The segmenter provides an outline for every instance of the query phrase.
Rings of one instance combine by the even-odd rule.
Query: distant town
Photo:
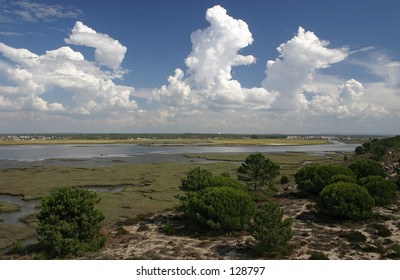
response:
[[[377,138],[383,138],[388,136],[370,135],[296,135],[274,134],[226,134],[217,133],[213,134],[201,133],[164,134],[160,133],[128,134],[121,133],[101,134],[103,133],[93,134],[90,133],[86,134],[0,134],[0,140],[5,141],[33,141],[38,140],[42,141],[51,140],[119,140],[149,140],[172,139],[269,139],[273,138],[280,139],[291,139],[296,140],[303,139],[308,140],[319,139],[335,141],[359,141]]]

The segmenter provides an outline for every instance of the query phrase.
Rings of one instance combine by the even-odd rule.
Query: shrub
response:
[[[100,223],[104,220],[104,216],[99,210],[95,209],[95,205],[100,201],[96,193],[87,190],[75,187],[69,187],[57,190],[42,199],[41,203],[42,207],[38,217],[38,224],[37,228],[38,240],[38,248],[43,251],[46,256],[50,258],[66,258],[75,256],[88,251],[95,251],[105,245],[106,238],[101,236],[99,233],[101,227]]]
[[[354,162],[349,165],[349,167],[356,175],[358,179],[369,176],[374,175],[378,176],[385,177],[385,175],[383,167],[380,163],[374,160],[368,159],[362,159]]]
[[[356,179],[355,177],[343,174],[338,174],[333,176],[332,175],[331,180],[330,178],[331,183],[343,182],[352,183],[356,183]]]
[[[182,207],[187,217],[194,220],[215,230],[231,231],[232,230],[240,230],[246,228],[255,211],[255,205],[248,193],[242,190],[226,187],[210,187],[195,193],[182,203]]]
[[[343,176],[354,177],[355,179],[355,174],[349,169],[345,167],[338,165],[334,165],[309,165],[304,167],[298,171],[295,175],[295,180],[297,184],[297,188],[304,194],[312,196],[317,196],[322,190],[326,186],[333,183],[338,178],[337,175]]]
[[[377,144],[373,146],[371,150],[372,154],[372,158],[375,160],[380,160],[386,155],[388,148],[382,145],[378,144]]]
[[[367,188],[368,192],[375,200],[375,205],[383,206],[391,204],[395,202],[397,197],[397,185],[391,181],[383,178],[379,176],[368,176],[367,178],[363,178],[360,182],[361,182],[363,186]]]
[[[349,242],[358,243],[366,242],[367,241],[367,237],[362,233],[357,231],[349,231],[347,232],[341,232],[339,233],[339,237],[344,238],[346,238]]]
[[[244,163],[238,168],[238,180],[245,182],[245,183],[250,190],[257,191],[265,187],[271,187],[273,179],[277,177],[279,173],[280,166],[276,164],[268,158],[264,158],[266,157],[260,153],[254,153],[256,154],[251,154],[246,158]]]
[[[321,192],[317,201],[317,208],[321,213],[334,218],[341,218],[359,220],[369,218],[372,216],[372,209],[374,205],[374,201],[365,188],[356,184],[341,182],[326,186]]]
[[[355,154],[358,155],[364,154],[366,151],[364,147],[362,146],[357,146],[355,149]]]
[[[375,204],[381,206],[388,205],[396,201],[397,193],[397,185],[393,182],[389,180],[383,178],[379,176],[370,176],[361,179],[360,182],[368,191],[368,193],[375,199]]]
[[[287,250],[289,240],[293,237],[292,228],[293,221],[291,218],[283,219],[284,213],[282,209],[276,204],[270,201],[268,201],[256,210],[251,227],[252,234],[255,239],[255,243],[253,247],[256,254],[261,255],[275,255],[279,253],[285,253]]]
[[[213,175],[212,174],[209,170],[198,167],[189,171],[189,172],[186,177],[181,178],[181,184],[180,189],[183,191],[188,192],[199,191],[206,188],[211,186],[212,184],[212,179]]]
[[[328,256],[325,253],[317,251],[313,251],[312,253],[311,251],[310,257],[307,259],[312,260],[329,260]]]
[[[374,229],[375,229],[377,234],[382,237],[388,237],[392,235],[392,234],[389,228],[388,228],[383,224],[377,224],[375,223],[370,226]]]
[[[285,175],[282,176],[280,181],[282,185],[289,183],[289,180],[287,176]]]
[[[233,178],[229,177],[229,174],[223,174],[215,176],[209,170],[202,168],[198,167],[189,171],[186,177],[181,178],[181,184],[180,189],[185,192],[197,192],[209,187],[220,187],[225,186],[239,189],[243,189],[242,184]]]

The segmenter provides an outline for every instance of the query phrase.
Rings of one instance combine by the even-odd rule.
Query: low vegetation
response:
[[[366,188],[368,192],[374,199],[376,205],[381,206],[389,205],[395,202],[397,195],[396,196],[397,189],[397,185],[393,182],[389,180],[379,176],[369,176],[360,180],[360,184]]]
[[[182,207],[186,217],[193,221],[196,221],[203,225],[205,225],[214,230],[227,231],[241,230],[247,228],[249,222],[253,215],[255,208],[254,203],[249,195],[245,191],[236,189],[229,187],[209,187],[211,188],[206,188],[190,196],[188,199],[184,201]]]
[[[356,175],[358,179],[363,178],[370,176],[378,176],[385,177],[385,173],[382,165],[378,162],[374,160],[370,159],[362,159],[354,162],[349,165],[349,167]]]
[[[299,170],[295,175],[295,179],[297,184],[297,188],[299,189],[302,194],[312,196],[318,196],[319,194],[326,186],[339,180],[345,179],[346,181],[353,180],[350,178],[355,178],[355,174],[350,170],[342,165],[308,165]]]
[[[374,199],[371,197],[366,189],[356,184],[343,182],[338,182],[325,187],[318,196],[317,205],[318,210],[323,214],[333,218],[343,219],[362,220],[372,217],[374,204]]]
[[[0,202],[0,214],[1,212],[6,213],[15,212],[20,210],[20,208],[17,204],[6,202]]]
[[[292,230],[293,218],[284,218],[284,211],[275,203],[271,201],[268,201],[259,206],[255,213],[251,227],[251,231],[255,241],[253,245],[253,249],[256,254],[260,256],[270,256],[284,255],[288,253],[288,244],[293,236]]]

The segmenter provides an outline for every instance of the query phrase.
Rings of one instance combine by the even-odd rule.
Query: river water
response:
[[[332,144],[318,145],[290,146],[279,145],[277,146],[145,146],[133,144],[103,145],[20,145],[0,146],[0,160],[35,161],[39,161],[49,159],[83,159],[101,157],[131,157],[149,155],[169,155],[199,153],[249,153],[258,152],[267,153],[290,152],[302,152],[313,153],[354,151],[356,144],[347,144],[340,142],[333,142]]]
[[[183,154],[220,153],[252,153],[256,152],[269,153],[296,152],[316,153],[347,152],[354,151],[356,144],[347,144],[339,142],[333,142],[332,144],[320,145],[290,146],[146,146],[131,144],[105,145],[8,145],[0,146],[0,169],[30,166],[39,164],[42,165],[62,165],[85,166],[95,166],[113,164],[117,162],[134,163],[165,162],[207,162],[206,160],[193,158],[187,158]],[[22,197],[5,195],[0,195],[0,201],[13,203],[20,205],[21,211],[9,213],[0,213],[0,222],[11,224],[23,224],[19,219],[24,216],[34,212],[37,201],[25,201]]]

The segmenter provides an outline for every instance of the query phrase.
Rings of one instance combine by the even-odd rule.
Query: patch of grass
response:
[[[6,213],[15,212],[20,211],[20,209],[19,205],[13,203],[7,202],[0,202],[0,214],[1,212]]]
[[[23,226],[4,224],[0,224],[0,248],[4,248],[12,246],[12,245],[17,243],[22,240],[35,236],[36,233],[34,229],[29,227]]]
[[[392,246],[392,250],[396,253],[400,255],[400,243],[398,243]]]
[[[383,237],[388,237],[392,235],[391,231],[385,225],[381,224],[380,224],[375,223],[369,226],[374,229],[375,229],[378,236]]]
[[[174,225],[169,222],[168,222],[161,227],[161,231],[168,235],[172,235],[176,234],[177,231]]]
[[[38,222],[37,213],[32,213],[34,214],[27,215],[23,217],[20,218],[20,221],[25,223],[26,225],[30,227],[35,228]]]
[[[362,247],[361,246],[361,251],[367,252],[374,253],[384,254],[385,252],[385,248],[380,245],[375,246],[367,244],[368,245],[366,245]]]
[[[348,231],[344,232],[344,231],[339,233],[339,237],[347,239],[349,242],[354,243],[359,243],[366,242],[367,240],[366,236],[360,232],[356,231]]]

